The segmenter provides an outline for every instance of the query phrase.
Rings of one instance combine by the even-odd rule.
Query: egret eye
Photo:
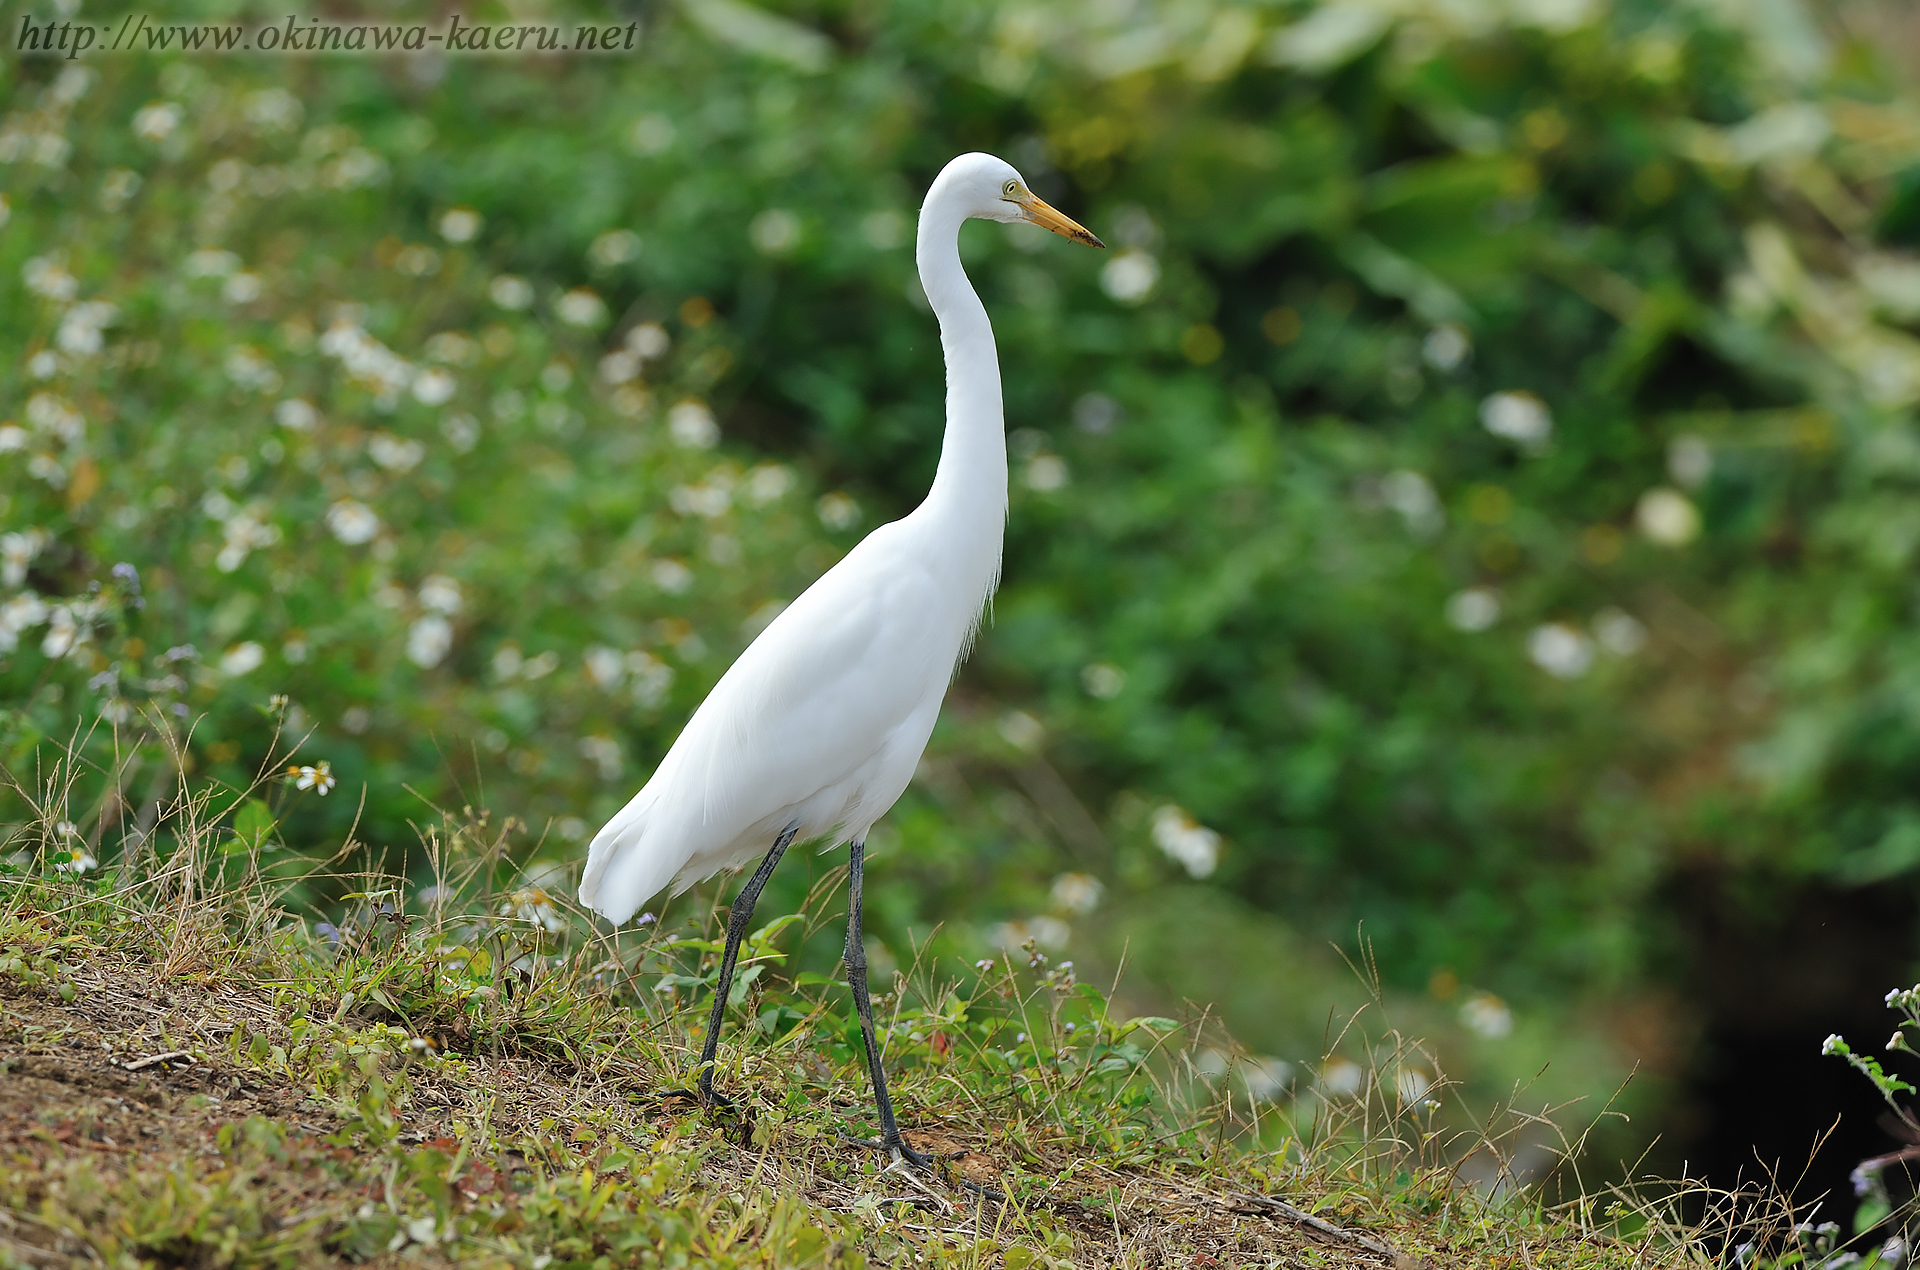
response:
[[[1017,195],[1019,188],[1018,182],[1013,180],[1009,180],[1004,187],[1003,196],[1009,199],[1013,198]]]

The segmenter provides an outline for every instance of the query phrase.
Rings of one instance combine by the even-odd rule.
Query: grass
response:
[[[1251,1098],[1245,1063],[1209,1019],[1121,1018],[1110,993],[1030,948],[966,968],[914,963],[877,997],[896,1102],[911,1145],[949,1157],[938,1178],[914,1175],[843,1140],[874,1131],[857,1034],[843,987],[830,976],[793,969],[792,952],[810,929],[837,921],[838,872],[750,937],[716,1077],[737,1108],[710,1111],[689,1100],[719,928],[707,902],[689,919],[609,931],[567,905],[565,878],[526,878],[513,862],[519,822],[472,807],[432,812],[404,871],[349,837],[325,860],[280,850],[277,829],[311,797],[284,775],[284,754],[247,790],[192,779],[189,741],[158,713],[30,752],[12,773],[0,959],[0,1265],[249,1266],[419,1262],[502,1267],[747,1266],[1328,1266],[1623,1267],[1708,1263],[1759,1210],[1728,1200],[1708,1226],[1675,1221],[1679,1194],[1579,1193],[1579,1139],[1560,1136],[1562,1203],[1506,1172],[1502,1148],[1547,1122],[1506,1112],[1463,1132],[1441,1105],[1450,1092],[1396,1082],[1419,1046],[1386,1030],[1367,1047],[1376,1065],[1344,1094],[1323,1080],[1277,1102]]]

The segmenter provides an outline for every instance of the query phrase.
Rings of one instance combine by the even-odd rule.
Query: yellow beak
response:
[[[1021,196],[1015,201],[1029,221],[1067,238],[1097,248],[1104,248],[1105,244],[1089,231],[1030,192],[1021,191]]]

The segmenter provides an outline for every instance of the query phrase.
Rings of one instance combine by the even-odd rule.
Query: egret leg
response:
[[[887,1087],[872,1012],[862,931],[864,844],[864,840],[852,842],[850,857],[850,895],[847,938],[844,959],[853,996],[861,1025],[869,1073],[881,1126],[881,1135],[876,1145],[882,1150],[896,1152],[917,1166],[931,1169],[933,1157],[908,1148],[900,1136]]]
[[[726,938],[713,1005],[704,1042],[700,1065],[699,1088],[702,1101],[710,1105],[717,1101],[712,1086],[712,1074],[723,1017],[730,993],[739,947],[749,926],[759,896],[798,829],[798,821],[785,828],[731,905]]]

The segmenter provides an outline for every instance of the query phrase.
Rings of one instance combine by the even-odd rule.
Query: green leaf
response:
[[[1127,1021],[1120,1026],[1119,1031],[1123,1035],[1136,1029],[1144,1029],[1152,1032],[1167,1033],[1177,1031],[1180,1026],[1177,1021],[1159,1016],[1140,1016]]]
[[[256,798],[248,801],[234,814],[233,829],[236,840],[244,844],[248,850],[257,849],[263,845],[276,826],[276,821],[270,809],[264,801]]]
[[[761,974],[764,968],[758,965],[745,967],[736,975],[729,993],[729,1006],[737,1006],[743,1002],[750,986]]]
[[[805,919],[802,913],[792,913],[782,917],[752,933],[749,938],[749,943],[756,948],[773,940],[788,927]]]
[[[1890,1216],[1892,1211],[1890,1202],[1884,1194],[1869,1194],[1860,1204],[1856,1210],[1853,1221],[1855,1235],[1865,1235],[1883,1222]]]

